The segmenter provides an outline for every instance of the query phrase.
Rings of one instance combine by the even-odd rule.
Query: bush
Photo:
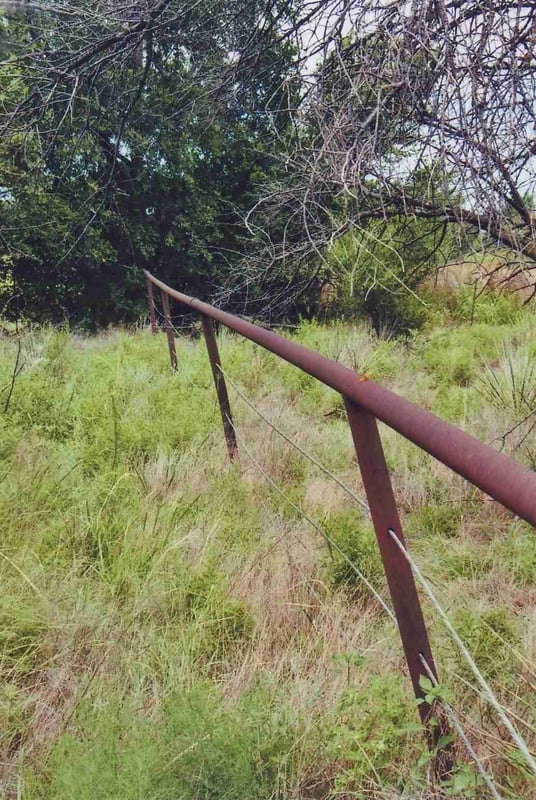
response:
[[[172,800],[282,800],[290,795],[302,732],[299,720],[290,710],[276,704],[268,691],[257,688],[243,695],[239,703],[230,710],[221,696],[208,682],[170,695],[156,714],[147,718],[135,712],[131,703],[125,703],[117,692],[99,706],[83,702],[77,716],[77,731],[63,735],[55,745],[48,762],[50,782],[41,788],[28,776],[25,798],[32,800]]]
[[[421,328],[428,319],[428,310],[425,302],[418,293],[421,281],[434,270],[433,258],[429,257],[431,242],[428,233],[430,227],[427,222],[415,221],[411,225],[394,219],[387,227],[373,223],[366,229],[350,231],[333,243],[328,254],[328,261],[335,287],[336,301],[330,306],[330,313],[350,317],[366,317],[372,325],[377,335],[407,335],[413,330]]]
[[[476,293],[473,287],[464,287],[457,292],[455,305],[452,313],[455,320],[459,322],[483,323],[495,325],[506,325],[514,323],[520,318],[520,305],[515,295],[491,290],[483,290],[479,287]]]

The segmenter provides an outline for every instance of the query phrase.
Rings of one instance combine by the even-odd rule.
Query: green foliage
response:
[[[364,521],[362,513],[355,510],[348,510],[335,513],[329,516],[324,523],[324,529],[335,543],[338,549],[333,548],[330,554],[331,558],[327,565],[331,582],[335,588],[347,588],[354,592],[367,592],[361,580],[350,564],[354,564],[367,579],[375,586],[381,585],[384,578],[384,572],[374,532],[370,523]]]
[[[347,315],[361,315],[369,319],[377,334],[405,335],[423,326],[430,316],[421,286],[423,280],[435,272],[437,266],[454,248],[450,227],[438,227],[435,222],[402,216],[392,216],[387,220],[370,221],[365,227],[350,230],[332,244],[328,253],[329,276],[336,289],[335,309]],[[437,177],[423,170],[414,177],[410,192],[419,187],[418,191],[435,194],[442,192],[447,181],[439,189]],[[353,211],[351,207],[348,212],[351,219]]]
[[[262,686],[245,694],[239,706],[232,710],[226,708],[221,695],[207,683],[169,695],[159,711],[145,718],[118,694],[110,696],[104,706],[98,710],[85,703],[78,711],[76,732],[60,737],[47,763],[52,779],[44,791],[35,786],[26,795],[28,799],[81,800],[139,800],[171,800],[178,797],[200,800],[275,800],[284,798],[293,770],[293,747],[301,731],[289,710],[274,705],[275,699]]]
[[[429,763],[394,627],[378,608],[351,601],[369,592],[335,547],[331,551],[261,478],[243,451],[238,464],[228,466],[210,371],[202,341],[178,339],[180,371],[170,372],[164,337],[115,331],[91,338],[36,327],[21,335],[21,370],[6,414],[1,413],[16,359],[17,342],[9,336],[0,337],[0,576],[4,590],[0,606],[0,759],[24,800],[91,798],[191,800],[350,796],[359,798],[423,793]],[[408,533],[425,575],[440,588],[446,610],[500,699],[525,718],[529,692],[512,684],[519,674],[517,651],[529,667],[536,541],[531,529],[500,514],[442,469],[430,469],[430,458],[386,427],[382,436]],[[470,386],[449,385],[439,365],[450,347],[491,361],[505,342],[515,361],[530,350],[535,325],[528,311],[519,322],[499,330],[483,324],[423,332],[410,343],[379,340],[362,325],[305,323],[295,338],[359,370],[366,364],[403,387],[400,391],[435,411],[465,395],[469,429],[486,409],[486,438],[495,436],[493,406]],[[240,382],[252,370],[247,392],[254,402],[351,487],[358,479],[348,424],[331,413],[334,395],[297,394],[289,372],[230,335],[220,339],[226,370]],[[384,573],[371,523],[334,489],[294,450],[268,435],[252,410],[234,398],[233,413],[246,442],[280,488],[299,503],[315,494],[314,517],[375,587],[384,587]],[[455,676],[473,679],[453,645],[438,631],[434,647],[441,676],[447,674],[457,704],[478,721],[479,700]],[[507,748],[495,755],[493,767],[520,797],[529,795],[526,777]],[[443,792],[454,797],[477,798],[483,792],[470,767],[458,765]],[[432,350],[441,350],[440,360],[422,378],[421,369]],[[473,739],[479,752],[489,727],[485,715]],[[451,698],[445,687],[426,687],[431,698]]]
[[[30,673],[46,656],[47,647],[46,642],[46,636],[48,625],[45,612],[37,607],[31,596],[23,603],[17,595],[8,592],[10,587],[6,586],[0,601],[0,672],[15,677]]]
[[[185,603],[187,615],[200,626],[202,633],[198,647],[210,657],[223,656],[229,649],[246,641],[253,634],[254,622],[243,602],[229,596],[225,576],[217,571],[212,565],[202,570],[191,570],[185,589]]]
[[[364,688],[345,690],[340,701],[336,721],[330,732],[328,749],[331,755],[345,765],[337,776],[335,786],[337,793],[346,794],[357,797],[366,797],[370,792],[372,787],[383,781],[396,786],[398,779],[398,761],[408,744],[409,737],[414,737],[418,726],[407,723],[415,713],[398,676],[372,675]]]
[[[536,572],[536,537],[532,528],[517,522],[509,528],[507,535],[503,538],[492,538],[488,546],[491,558],[502,568],[507,570],[511,576],[516,586],[528,587],[533,585]]]
[[[438,572],[453,579],[479,580],[486,577],[492,567],[492,562],[489,551],[486,547],[481,547],[467,539],[446,544],[438,550]]]
[[[435,347],[431,347],[427,350],[425,358],[425,367],[438,377],[445,385],[452,385],[467,386],[475,376],[478,366],[476,356],[461,343],[456,348],[451,341],[442,346],[442,342],[435,342]]]
[[[520,643],[520,636],[515,618],[506,609],[498,607],[489,610],[475,611],[468,609],[459,609],[454,616],[453,623],[460,636],[467,646],[479,668],[487,679],[499,678],[504,684],[514,679],[513,666],[516,662],[512,649],[518,648]],[[472,673],[462,656],[458,655],[458,670],[467,678],[472,677]]]
[[[472,765],[465,764],[463,765],[457,765],[451,778],[443,782],[442,786],[445,796],[450,797],[467,798],[467,800],[477,800],[481,795],[481,791],[484,785],[483,778]]]
[[[456,536],[460,522],[462,513],[462,509],[458,506],[451,504],[439,504],[433,504],[420,506],[416,511],[412,513],[408,520],[407,525],[408,534],[414,534],[421,535],[432,538],[440,537],[451,538]]]
[[[258,184],[275,170],[275,141],[283,142],[289,122],[284,106],[292,99],[286,81],[293,49],[270,34],[263,36],[263,51],[253,84],[243,73],[229,93],[215,102],[209,75],[221,77],[229,68],[229,54],[241,50],[243,39],[260,23],[257,5],[231,12],[214,1],[186,15],[177,14],[134,42],[119,69],[107,69],[101,61],[88,86],[83,81],[74,93],[69,78],[56,76],[55,85],[62,99],[72,96],[68,109],[53,101],[24,134],[16,130],[5,136],[0,147],[0,223],[4,231],[0,263],[8,275],[0,283],[0,305],[9,319],[66,320],[92,329],[116,321],[133,321],[146,312],[142,267],[193,294],[204,294],[236,268],[246,230],[242,217],[255,201]],[[40,47],[34,36],[35,12],[31,9],[26,16],[4,17],[1,46],[6,58],[1,69],[0,113],[4,120],[37,89],[24,59],[12,65],[10,56],[24,47]],[[61,36],[62,46],[75,52],[81,44],[63,15],[47,14],[43,19],[43,34],[52,47]],[[98,42],[110,37],[111,18],[96,16],[90,34]]]
[[[463,287],[456,292],[454,308],[452,310],[452,314],[455,320],[459,322],[481,323],[493,325],[506,325],[514,323],[519,319],[520,313],[519,302],[515,295],[489,290],[483,291],[477,284],[475,287]]]
[[[532,355],[527,348],[514,350],[508,347],[504,347],[500,360],[492,365],[486,365],[486,370],[476,385],[477,390],[482,394],[487,403],[497,409],[510,411],[519,419],[533,412],[536,406],[536,369]]]

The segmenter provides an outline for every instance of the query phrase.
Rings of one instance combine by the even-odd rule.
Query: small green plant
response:
[[[500,677],[502,683],[508,683],[514,679],[516,659],[513,650],[520,648],[520,636],[515,618],[504,608],[494,608],[481,611],[475,611],[468,609],[459,609],[454,616],[453,624],[460,636],[467,646],[481,672],[489,679]],[[459,672],[468,679],[473,679],[473,674],[461,654],[456,654]]]
[[[472,765],[466,764],[455,765],[452,775],[449,779],[442,782],[441,786],[445,796],[450,797],[463,798],[466,800],[477,800],[481,795],[481,790],[484,784],[484,779],[476,770]]]
[[[349,687],[353,668],[362,666],[365,662],[365,658],[357,652],[353,651],[347,651],[349,652],[340,653],[333,655],[333,661],[337,667],[337,668],[346,672],[347,684]]]
[[[417,751],[421,742],[415,739],[415,733],[418,727],[417,723],[411,724],[413,707],[404,691],[401,678],[396,675],[383,676],[373,675],[363,689],[345,689],[340,701],[336,721],[329,734],[328,752],[344,765],[336,778],[336,790],[342,794],[359,797],[367,795],[373,787],[377,787],[385,781],[396,784],[400,758],[407,749],[409,738],[413,737],[415,744],[413,756],[417,761]]]
[[[476,387],[487,403],[498,410],[507,410],[512,412],[516,418],[521,418],[533,412],[536,408],[536,365],[533,357],[526,351],[514,351],[510,348],[504,348],[500,360],[493,365],[487,364],[485,372],[477,382]]]
[[[381,585],[384,576],[384,572],[375,535],[371,525],[365,522],[360,512],[351,510],[332,514],[324,523],[324,528],[337,547],[332,547],[330,553],[331,559],[328,563],[328,572],[333,588],[346,588],[356,592],[369,592],[352,566],[353,563],[365,577],[375,586]]]

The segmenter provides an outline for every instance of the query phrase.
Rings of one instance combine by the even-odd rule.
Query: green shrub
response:
[[[453,384],[460,386],[467,386],[475,376],[478,368],[478,363],[473,353],[461,344],[456,347],[451,345],[447,347],[431,346],[427,351],[425,357],[425,367],[436,376],[440,382],[449,386]]]
[[[463,287],[456,294],[456,301],[452,316],[459,322],[469,322],[484,323],[494,325],[506,325],[514,323],[520,318],[520,304],[515,295],[491,290],[483,290],[479,287],[476,292],[473,287]]]
[[[254,690],[242,696],[239,703],[229,708],[219,693],[208,682],[170,695],[157,713],[148,718],[135,712],[132,703],[125,702],[116,694],[110,695],[105,703],[83,703],[78,711],[76,732],[63,735],[55,745],[48,761],[49,781],[44,785],[28,775],[26,798],[34,800],[178,800],[283,800],[291,794],[302,731],[296,715],[280,705],[264,691]]]
[[[487,365],[484,373],[477,382],[476,387],[479,393],[490,406],[499,410],[506,410],[511,412],[518,418],[524,417],[534,411],[536,404],[536,368],[533,357],[526,348],[520,350],[509,347],[504,347],[500,360],[492,365]]]

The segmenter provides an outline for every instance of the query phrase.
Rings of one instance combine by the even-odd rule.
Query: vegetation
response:
[[[330,0],[88,0],[0,2],[0,780],[0,800],[443,800],[536,798],[535,761],[508,737],[508,720],[497,718],[474,680],[475,666],[436,618],[441,604],[531,750],[536,751],[535,684],[536,539],[533,530],[389,429],[381,433],[407,540],[438,600],[423,603],[441,681],[422,675],[421,687],[438,731],[442,714],[458,716],[452,737],[443,732],[437,748],[451,747],[453,768],[440,774],[426,745],[389,600],[375,535],[360,498],[363,494],[342,398],[286,362],[222,330],[218,334],[237,426],[239,460],[228,464],[211,374],[196,320],[176,308],[179,371],[170,371],[164,337],[147,331],[144,267],[174,286],[251,317],[286,325],[294,339],[388,386],[536,470],[536,320],[527,303],[536,294],[534,2],[390,3]]]
[[[179,372],[170,372],[165,338],[143,329],[107,332],[94,337],[32,326],[0,339],[0,521],[3,534],[0,551],[1,797],[28,800],[70,800],[76,798],[220,800],[430,797],[426,752],[396,630],[378,602],[304,517],[314,519],[384,597],[388,597],[369,522],[342,489],[274,433],[229,386],[241,448],[239,463],[228,466],[205,346],[196,338],[178,338]],[[381,430],[410,547],[492,686],[534,748],[534,620],[536,547],[533,532],[392,431]],[[534,446],[526,416],[536,324],[533,314],[510,303],[510,314],[492,321],[493,300],[478,299],[472,325],[454,318],[461,301],[444,307],[438,328],[432,312],[422,332],[402,340],[381,340],[361,322],[304,323],[292,334],[299,341],[366,373],[534,466]],[[219,340],[225,370],[256,406],[358,494],[363,495],[345,417],[336,395],[260,348],[222,331]],[[442,682],[478,753],[506,799],[529,797],[535,789],[501,726],[475,692],[472,676],[430,607],[426,610]],[[460,799],[488,796],[469,756],[457,742],[457,769],[445,792]],[[266,482],[264,471],[290,502]]]
[[[288,124],[282,83],[290,74],[292,49],[266,34],[256,76],[237,75],[231,91],[215,103],[210,76],[230,70],[229,53],[238,50],[260,15],[253,3],[220,4],[215,0],[188,11],[186,25],[182,16],[167,20],[165,29],[145,31],[136,49],[125,51],[122,74],[109,74],[74,93],[68,115],[54,103],[25,136],[17,130],[0,143],[0,224],[4,230],[0,244],[0,274],[9,279],[0,283],[0,301],[4,317],[79,324],[94,329],[112,322],[135,320],[143,307],[143,267],[193,293],[206,295],[223,281],[237,261],[246,232],[243,218],[255,199],[255,186],[273,172],[278,149],[274,142],[274,133],[282,137]],[[28,45],[30,58],[40,59],[41,47],[58,46],[64,53],[80,41],[80,32],[65,25],[68,16],[39,14],[39,28],[32,26],[32,10],[25,16],[0,16],[0,127],[14,113],[18,124],[20,108],[36,88],[31,75],[17,58]],[[79,7],[74,14],[86,35],[97,28],[105,39],[112,18]],[[272,106],[278,110],[276,121],[272,120]]]
[[[94,328],[137,319],[143,302],[143,266],[187,290],[281,322],[316,315],[320,287],[334,284],[341,312],[366,314],[376,330],[406,334],[424,322],[419,284],[450,259],[491,250],[500,264],[488,270],[489,279],[521,282],[528,293],[534,293],[533,269],[536,257],[534,230],[535,75],[532,2],[505,1],[498,6],[471,1],[466,12],[456,3],[431,15],[426,2],[385,6],[365,0],[198,0],[192,8],[190,0],[132,0],[126,6],[104,0],[30,3],[10,0],[0,13],[0,307],[3,318],[63,322]]]

